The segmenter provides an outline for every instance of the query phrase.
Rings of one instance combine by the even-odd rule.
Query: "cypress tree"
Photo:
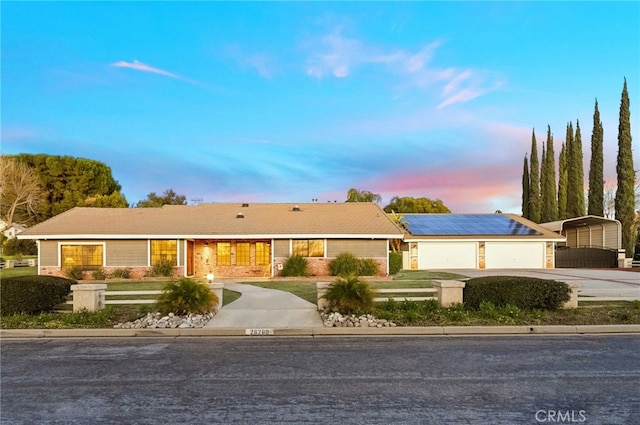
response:
[[[556,195],[555,159],[555,155],[553,145],[553,138],[551,133],[550,126],[548,126],[546,145],[546,151],[543,147],[542,171],[541,176],[542,210],[541,211],[541,222],[549,222],[557,220],[558,214],[558,207]]]
[[[593,127],[591,141],[591,156],[589,174],[588,211],[588,215],[604,216],[604,173],[603,169],[604,165],[603,150],[603,129],[598,108],[598,103],[596,98],[593,117]]]
[[[537,146],[535,134],[535,129],[532,133],[532,139],[530,163],[530,175],[529,198],[529,219],[537,223],[540,223],[541,211],[540,184],[540,180],[539,176],[540,170],[537,150]]]
[[[618,151],[616,168],[617,172],[617,188],[615,198],[615,218],[622,224],[622,246],[625,250],[625,254],[627,258],[633,257],[635,247],[637,231],[634,220],[635,216],[635,195],[634,190],[635,176],[632,153],[632,141],[630,119],[630,103],[627,90],[626,78],[625,77],[621,100],[619,117],[618,140]]]
[[[522,213],[523,217],[528,219],[530,218],[529,201],[529,187],[530,183],[529,178],[529,169],[527,156],[525,154],[523,167],[522,186]]]
[[[567,186],[568,180],[567,163],[566,156],[567,158],[565,142],[564,144],[563,142],[559,156],[559,167],[558,190],[558,219],[567,219],[566,205],[567,207]]]
[[[569,218],[578,217],[585,215],[584,184],[583,158],[581,136],[579,122],[577,121],[575,136],[571,138],[571,142],[568,152],[569,154],[567,163],[568,175],[567,200],[567,214]],[[572,126],[570,123],[570,129],[572,132]]]

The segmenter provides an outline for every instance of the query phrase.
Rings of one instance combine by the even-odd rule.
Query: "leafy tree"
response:
[[[596,98],[593,117],[593,127],[591,141],[591,156],[589,174],[588,211],[588,215],[604,216],[604,179],[603,134],[603,129],[598,108],[598,103]]]
[[[31,168],[27,165],[18,161],[12,157],[0,156],[0,209],[2,218],[6,223],[9,228],[15,220],[25,224],[37,222],[37,217],[43,206],[44,195],[37,177]]]
[[[525,154],[523,167],[522,188],[522,213],[523,217],[528,219],[530,218],[529,199],[529,187],[530,183],[529,172],[529,168],[527,156]]]
[[[161,207],[164,205],[187,205],[186,196],[181,194],[179,195],[174,192],[172,188],[164,191],[163,195],[159,196],[154,192],[148,194],[146,199],[138,202],[136,207],[141,208],[146,208]]]
[[[380,195],[367,191],[359,190],[354,188],[348,189],[347,198],[346,202],[372,202],[379,203],[382,199]]]
[[[406,213],[451,213],[451,211],[445,206],[441,200],[434,200],[424,197],[420,198],[406,197],[396,197],[398,196],[392,198],[389,204],[384,207],[384,211],[388,213],[395,212],[399,214]]]
[[[127,208],[128,204],[124,196],[120,194],[121,187],[113,177],[110,167],[99,161],[83,158],[77,158],[69,156],[57,156],[42,154],[20,154],[15,156],[17,161],[29,166],[37,176],[43,189],[45,201],[39,219],[44,220],[75,207],[101,206],[94,204],[97,198],[104,196],[111,196],[110,204]]]
[[[558,190],[558,219],[567,219],[567,192],[568,180],[567,159],[567,155],[566,144],[563,142],[559,156],[559,167]]]
[[[532,137],[530,163],[530,174],[529,197],[529,219],[539,224],[541,217],[541,208],[540,185],[540,169],[537,150],[537,144],[535,135],[535,131],[532,131]]]
[[[615,198],[615,216],[622,226],[622,247],[625,249],[626,257],[633,257],[637,236],[637,232],[635,220],[635,195],[634,191],[635,175],[632,153],[632,142],[630,118],[630,103],[627,88],[626,78],[625,77],[621,99],[619,117],[618,140],[618,151],[616,168],[617,172],[617,188]]]
[[[542,201],[541,218],[541,222],[549,222],[557,220],[558,212],[556,192],[555,161],[555,156],[553,144],[553,137],[551,133],[550,126],[548,126],[546,145],[546,152],[543,147],[543,152],[541,180],[541,195]]]

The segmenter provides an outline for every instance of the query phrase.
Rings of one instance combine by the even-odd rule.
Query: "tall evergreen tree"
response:
[[[593,117],[593,127],[591,141],[591,156],[589,174],[588,211],[588,215],[604,216],[604,173],[603,169],[604,165],[603,148],[603,129],[598,108],[598,103],[596,98]]]
[[[529,176],[529,169],[527,156],[525,154],[523,167],[522,186],[522,214],[524,218],[530,219],[529,198],[529,187],[530,183]]]
[[[558,188],[558,219],[563,219],[567,218],[566,208],[567,200],[567,192],[568,174],[567,169],[566,150],[565,143],[562,143],[561,150],[559,156],[559,165]]]
[[[578,217],[585,215],[584,184],[583,156],[580,127],[578,121],[576,127],[575,136],[571,137],[571,141],[568,151],[569,154],[567,163],[568,175],[567,200],[567,214],[569,218]],[[572,126],[570,123],[570,132],[572,132]]]
[[[556,195],[555,159],[555,154],[553,144],[553,137],[551,133],[550,126],[548,126],[546,145],[546,150],[543,149],[541,180],[542,207],[541,212],[541,222],[548,222],[557,220],[558,214],[558,207]]]
[[[615,198],[615,218],[622,224],[622,247],[626,250],[626,258],[633,257],[637,234],[637,230],[635,220],[635,192],[634,188],[635,180],[635,173],[633,164],[632,149],[632,142],[630,118],[630,103],[627,90],[626,78],[625,77],[621,100],[619,117],[618,140],[618,151],[616,168],[617,172],[617,188]]]
[[[529,219],[537,223],[540,223],[541,213],[540,182],[540,170],[537,149],[537,144],[534,130],[532,133],[532,137],[530,165],[529,207]]]

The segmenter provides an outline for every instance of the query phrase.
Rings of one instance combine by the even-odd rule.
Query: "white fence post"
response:
[[[327,307],[328,303],[324,296],[326,295],[328,287],[331,285],[331,282],[316,282],[317,296],[317,307],[318,311],[324,311]]]
[[[214,307],[214,311],[219,311],[223,304],[223,291],[224,285],[222,282],[218,282],[214,283],[210,281],[208,285],[211,291],[216,295],[218,299],[218,303]]]
[[[465,286],[464,282],[452,280],[434,280],[433,285],[437,290],[437,296],[440,306],[446,308],[450,307],[454,304],[459,304],[463,302],[463,289]]]
[[[75,284],[70,287],[73,294],[73,311],[78,311],[84,309],[88,311],[98,311],[105,308],[105,293],[107,286],[106,284]]]

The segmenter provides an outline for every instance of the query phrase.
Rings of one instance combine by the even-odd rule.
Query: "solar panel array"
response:
[[[466,215],[452,214],[424,214],[416,215],[406,214],[403,219],[407,223],[406,227],[412,235],[418,236],[439,235],[541,235],[542,233],[504,215],[498,214],[470,214]]]

